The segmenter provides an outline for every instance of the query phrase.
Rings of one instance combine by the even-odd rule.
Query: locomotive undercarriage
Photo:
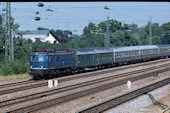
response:
[[[76,69],[72,68],[62,68],[58,69],[53,69],[39,70],[31,70],[31,72],[29,73],[33,78],[33,79],[37,80],[38,79],[45,79],[52,78],[56,77],[63,76],[70,74],[74,74],[75,71],[74,70]]]

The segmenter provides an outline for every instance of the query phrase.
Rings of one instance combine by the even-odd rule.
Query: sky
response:
[[[138,25],[139,27],[144,26],[148,23],[149,20],[151,16],[151,19],[152,23],[159,23],[160,26],[164,23],[170,22],[170,2],[111,2],[99,2],[95,1],[97,2],[42,2],[44,5],[43,7],[39,7],[36,5],[40,2],[11,2],[11,14],[15,19],[14,23],[19,23],[20,27],[19,28],[20,31],[31,30],[35,30],[39,27],[43,27],[56,30],[57,29],[65,30],[69,30],[73,32],[75,34],[82,34],[83,30],[84,27],[88,25],[89,22],[93,22],[97,25],[101,22],[106,20],[109,15],[110,20],[111,19],[117,20],[123,23],[130,24],[134,23]],[[0,12],[3,13],[2,9],[5,8],[5,2],[1,2]],[[35,21],[34,17],[39,17],[42,19],[39,21]],[[110,9],[108,10],[104,9],[105,5],[106,6]],[[54,11],[47,11],[47,9],[50,9]],[[40,12],[37,15],[36,12]]]

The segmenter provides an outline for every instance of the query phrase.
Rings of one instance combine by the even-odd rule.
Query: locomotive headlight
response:
[[[43,66],[40,67],[43,68]]]
[[[32,68],[32,66],[29,67]]]

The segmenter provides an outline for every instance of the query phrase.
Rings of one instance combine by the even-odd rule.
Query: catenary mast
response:
[[[8,62],[13,62],[14,60],[14,53],[13,42],[13,38],[11,32],[11,13],[10,2],[7,2],[6,5],[6,21],[5,19],[6,24],[6,28],[5,43],[5,60],[6,64]]]

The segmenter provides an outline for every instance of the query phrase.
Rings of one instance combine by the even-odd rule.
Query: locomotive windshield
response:
[[[47,56],[39,55],[37,56],[31,56],[31,62],[44,62],[44,58]]]

